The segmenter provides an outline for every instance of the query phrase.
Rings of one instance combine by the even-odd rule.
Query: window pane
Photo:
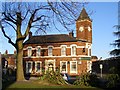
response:
[[[36,72],[40,72],[40,63],[37,63],[36,68]]]
[[[61,55],[66,55],[66,47],[64,45],[61,49]]]
[[[66,73],[67,73],[67,63],[65,62],[61,62],[61,72]]]
[[[76,46],[72,46],[72,55],[76,55]]]
[[[48,50],[48,55],[51,56],[52,56],[52,47],[49,47]]]
[[[76,71],[76,62],[72,62],[72,71]]]
[[[32,54],[32,48],[30,46],[28,49],[28,56],[31,56]]]
[[[37,56],[40,56],[40,52],[41,52],[40,48],[37,48],[37,54],[36,52]]]
[[[28,62],[28,73],[31,73],[32,69],[32,63]]]
[[[70,73],[77,73],[77,62],[75,61],[70,61]]]

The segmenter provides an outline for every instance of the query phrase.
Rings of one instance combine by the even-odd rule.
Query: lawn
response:
[[[44,90],[49,89],[54,89],[52,88],[56,89],[60,89],[64,88],[67,89],[68,87],[68,89],[72,88],[76,89],[77,88],[84,88],[88,89],[91,88],[93,90],[93,89],[97,90],[95,89],[99,90],[103,90],[98,88],[92,87],[82,87],[69,84],[67,85],[55,85],[47,82],[47,81],[33,80],[29,80],[27,81],[15,82],[10,84],[9,86],[8,84],[6,88],[4,84],[3,84],[5,89],[7,90],[12,89],[16,89],[14,90],[19,89],[39,89],[37,88],[42,89],[46,89]]]

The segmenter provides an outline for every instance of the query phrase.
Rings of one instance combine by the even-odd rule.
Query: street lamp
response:
[[[102,77],[102,72],[103,66],[104,65],[100,64],[101,74],[101,79]]]

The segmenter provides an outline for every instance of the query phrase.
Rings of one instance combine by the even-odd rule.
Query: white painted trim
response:
[[[43,48],[40,45],[41,49],[48,49],[49,46],[52,46],[53,47],[53,49],[60,49],[61,48],[61,46],[66,46],[66,48],[71,48],[71,47],[69,47],[67,45],[61,45],[60,47],[54,47],[54,46],[50,45],[45,48]],[[85,46],[78,46],[75,43],[74,45],[76,45],[76,48],[84,48]],[[23,48],[23,50],[27,50],[29,46],[27,48]],[[37,49],[32,47],[32,50],[36,50]],[[38,47],[38,46],[35,46]],[[72,44],[73,45],[73,44]]]
[[[65,73],[69,72],[68,71],[67,65],[67,61],[60,61],[60,72],[62,72],[62,62],[65,62],[66,64],[66,69]]]
[[[64,58],[69,57],[91,57],[87,55],[78,55],[76,56],[39,56],[41,57],[31,56],[30,58],[57,58],[66,57]],[[30,57],[22,57],[24,58],[28,58]]]
[[[76,73],[77,75],[78,71],[77,66],[77,61],[70,61],[70,73]],[[71,68],[72,70],[72,63],[75,62],[76,62],[76,71],[72,71]]]

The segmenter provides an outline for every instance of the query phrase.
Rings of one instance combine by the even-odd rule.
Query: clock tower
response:
[[[90,43],[92,43],[92,21],[89,17],[85,9],[86,8],[83,8],[80,14],[80,15],[76,21],[76,37],[77,39],[86,41]]]

